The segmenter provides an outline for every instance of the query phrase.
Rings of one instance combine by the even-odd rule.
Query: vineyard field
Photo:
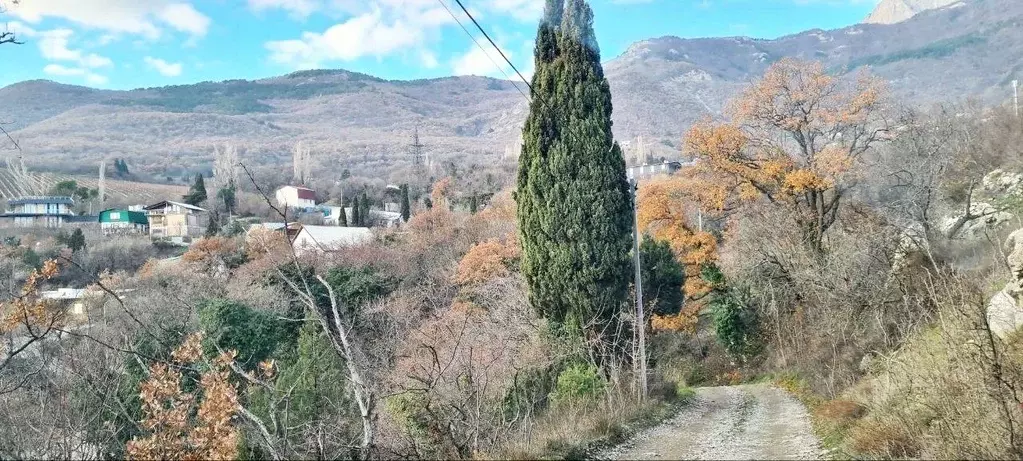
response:
[[[167,199],[173,200],[180,199],[189,189],[183,186],[126,181],[107,178],[105,182],[107,202],[111,204],[121,205],[134,204],[148,204]],[[24,195],[46,195],[58,182],[72,180],[77,182],[80,187],[98,188],[98,178],[51,173],[29,173],[31,183],[29,187],[20,186],[9,170],[0,169],[0,198],[7,199]]]

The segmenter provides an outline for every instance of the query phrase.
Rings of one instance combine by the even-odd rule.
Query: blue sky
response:
[[[0,0],[8,6],[0,18],[0,29],[14,30],[25,45],[0,45],[0,86],[37,78],[101,88],[122,89],[240,78],[251,79],[278,75],[300,69],[342,68],[392,79],[408,79],[470,74],[503,77],[502,72],[470,40],[443,7],[444,3],[475,33],[470,23],[451,0],[23,0],[16,5]],[[604,59],[611,59],[639,40],[666,35],[693,37],[746,35],[761,38],[772,38],[813,28],[831,29],[854,24],[866,16],[878,0],[589,0],[595,11],[595,26]],[[532,40],[544,0],[462,0],[519,68],[527,72],[531,69]],[[491,49],[488,54],[497,60],[497,53]]]

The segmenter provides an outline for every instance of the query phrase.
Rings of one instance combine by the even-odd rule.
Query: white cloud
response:
[[[49,75],[60,76],[81,76],[87,73],[86,69],[78,68],[71,68],[58,64],[50,64],[44,67],[43,72]]]
[[[211,20],[195,9],[190,3],[178,2],[170,0],[31,0],[20,2],[10,7],[7,14],[34,24],[48,17],[60,18],[88,28],[111,32],[141,35],[151,39],[158,38],[165,27],[197,36],[205,35]]]
[[[423,66],[428,69],[434,69],[439,65],[439,61],[434,53],[428,50],[423,50],[420,54],[420,61]]]
[[[108,78],[81,67],[69,67],[58,64],[50,64],[44,67],[43,72],[49,75],[60,77],[84,77],[87,83],[97,85],[102,85],[108,83]]]
[[[95,68],[111,66],[113,63],[109,58],[93,53],[84,53],[80,50],[69,48],[69,41],[74,33],[71,29],[55,29],[40,33],[41,38],[38,43],[39,48],[42,55],[45,59],[53,61],[66,61],[73,62],[84,68]]]
[[[179,31],[185,32],[197,37],[205,35],[211,22],[209,18],[198,11],[188,3],[172,3],[165,6],[159,13],[159,17],[169,25]]]
[[[17,21],[12,21],[6,23],[3,30],[7,32],[13,32],[16,36],[21,37],[35,37],[38,33],[36,30],[21,22]]]
[[[489,0],[487,7],[492,10],[500,14],[508,14],[521,21],[530,21],[539,19],[543,12],[544,4],[544,0]]]
[[[512,75],[512,71],[503,60],[495,49],[486,42],[483,48],[478,47],[474,44],[467,52],[455,58],[452,62],[453,71],[455,75],[470,75],[506,78],[505,73]],[[513,59],[513,54],[509,51],[505,51],[505,55],[510,59]],[[502,46],[502,49],[507,48]]]
[[[265,45],[273,62],[298,68],[315,68],[328,61],[350,61],[369,56],[381,57],[413,49],[422,49],[428,39],[438,28],[451,20],[443,10],[429,6],[425,7],[419,9],[389,10],[378,9],[351,17],[346,21],[332,26],[322,32],[304,32],[300,38],[296,39],[267,42]],[[403,0],[385,0],[399,3]],[[421,3],[417,0],[409,3]]]
[[[248,0],[248,7],[257,12],[272,9],[281,9],[287,11],[295,16],[304,18],[315,12],[321,8],[320,2],[313,0]]]
[[[454,26],[455,21],[437,0],[247,0],[249,7],[254,10],[281,9],[289,11],[297,17],[317,12],[331,13],[343,16],[344,20],[322,31],[306,31],[294,39],[265,42],[271,62],[300,69],[320,67],[330,61],[350,61],[366,57],[381,58],[399,54],[416,60],[427,69],[439,65],[430,47],[440,40],[442,28]],[[537,20],[543,11],[544,0],[477,0],[472,2],[473,13],[478,19],[498,23],[503,17],[521,21]],[[476,63],[481,56],[466,56],[459,69],[482,72],[483,68]],[[444,0],[453,13],[469,27],[473,27],[453,0]],[[459,29],[459,36],[467,40]]]
[[[180,76],[182,72],[182,63],[170,63],[162,59],[147,56],[142,60],[151,68],[155,70],[165,77],[173,77]]]

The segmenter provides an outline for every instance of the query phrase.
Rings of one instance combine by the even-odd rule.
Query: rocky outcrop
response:
[[[893,24],[907,20],[922,11],[939,8],[950,5],[960,0],[882,0],[868,17],[864,21],[864,23],[879,24]]]
[[[988,304],[986,314],[989,326],[992,332],[1003,340],[1023,326],[1023,309],[1021,301],[1023,293],[1023,229],[1019,229],[1008,236],[1004,246],[1008,253],[1007,262],[1012,274],[1012,278],[1001,291],[991,298]]]

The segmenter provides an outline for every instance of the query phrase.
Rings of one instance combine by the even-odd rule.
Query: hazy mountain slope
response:
[[[418,123],[423,142],[434,159],[472,164],[494,161],[516,140],[527,111],[526,101],[510,82],[476,77],[458,77],[413,81],[389,81],[342,70],[303,71],[258,81],[235,81],[122,91],[102,91],[41,81],[24,82],[0,89],[0,121],[16,121],[17,135],[32,164],[72,171],[93,171],[101,158],[124,157],[146,172],[175,175],[185,168],[208,168],[213,144],[230,141],[244,149],[243,159],[252,163],[289,165],[292,145],[300,139],[312,146],[324,175],[333,175],[345,167],[385,176],[406,164],[409,134]],[[924,12],[895,25],[862,24],[831,31],[813,30],[773,40],[741,38],[683,39],[668,36],[639,42],[604,65],[612,87],[616,136],[625,143],[641,134],[655,155],[677,155],[680,136],[693,121],[719,114],[726,100],[785,55],[821,61],[838,74],[866,67],[888,80],[894,97],[917,105],[976,97],[987,103],[1003,102],[1010,93],[1009,82],[1023,72],[1023,0],[965,0],[959,5]]]
[[[864,23],[881,24],[893,24],[906,20],[923,11],[943,7],[954,3],[960,0],[882,0],[864,21]]]

